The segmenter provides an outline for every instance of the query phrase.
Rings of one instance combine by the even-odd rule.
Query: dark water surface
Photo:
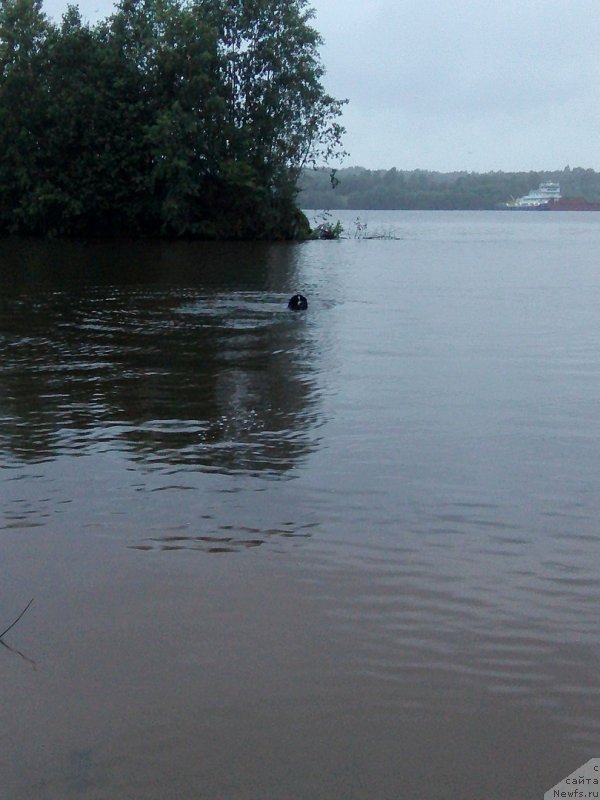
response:
[[[533,800],[600,750],[600,215],[593,213],[368,213],[368,230],[396,238],[272,245],[0,242],[0,630],[35,596],[34,604],[0,647],[0,794],[12,800],[63,799],[339,800],[458,799]],[[298,289],[310,298],[307,314],[288,313],[287,298]]]

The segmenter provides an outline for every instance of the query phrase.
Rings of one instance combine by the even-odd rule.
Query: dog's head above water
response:
[[[288,309],[293,311],[297,311],[306,310],[308,306],[307,298],[300,294],[296,294],[291,297],[288,303]]]

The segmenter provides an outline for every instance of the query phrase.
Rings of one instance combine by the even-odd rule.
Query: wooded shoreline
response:
[[[300,179],[299,202],[303,208],[318,208],[358,210],[492,210],[500,207],[512,198],[522,196],[545,180],[559,183],[564,198],[581,198],[591,203],[600,202],[600,174],[591,169],[565,167],[560,171],[520,172],[509,173],[503,172],[476,173],[462,172],[443,173],[424,170],[370,170],[360,167],[338,169],[331,181],[331,171],[325,168],[313,171],[305,170]]]

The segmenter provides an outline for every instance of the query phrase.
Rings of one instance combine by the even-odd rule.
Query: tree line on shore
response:
[[[308,234],[308,221],[297,209],[297,178],[304,168],[327,162],[341,151],[341,102],[327,94],[321,81],[324,72],[319,53],[321,37],[311,25],[313,13],[305,0],[120,0],[112,16],[93,25],[84,22],[76,5],[69,5],[59,24],[52,21],[42,12],[42,0],[2,0],[0,7],[0,233],[59,235],[152,235],[217,239],[295,238]]]
[[[563,196],[582,198],[590,202],[600,202],[600,174],[591,169],[567,167],[560,171],[502,172],[477,173],[463,172],[444,173],[422,170],[405,171],[394,168],[387,170],[371,170],[360,167],[339,169],[333,173],[329,169],[307,170],[301,175],[299,202],[305,209],[340,209],[361,210],[384,209],[463,210],[494,209],[513,198],[524,195],[544,181],[559,182]]]

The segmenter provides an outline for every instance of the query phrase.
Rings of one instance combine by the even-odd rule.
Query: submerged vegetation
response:
[[[340,220],[333,222],[331,213],[326,209],[317,215],[314,219],[314,226],[312,229],[310,238],[314,239],[331,240],[342,238],[344,230]]]
[[[297,208],[297,182],[302,169],[328,161],[340,153],[343,129],[339,123],[342,103],[327,94],[321,82],[324,71],[319,56],[320,36],[310,24],[313,14],[305,0],[121,0],[112,16],[92,26],[84,22],[76,6],[69,6],[58,25],[43,15],[41,0],[1,0],[0,19],[0,233],[59,235],[152,235],[217,239],[296,238],[309,235],[308,221]]]

